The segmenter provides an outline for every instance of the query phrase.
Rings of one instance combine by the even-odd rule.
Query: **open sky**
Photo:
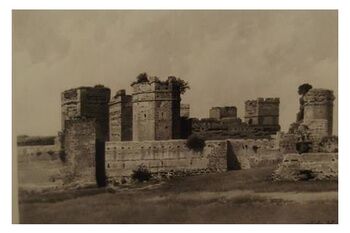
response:
[[[338,93],[338,19],[337,11],[13,11],[13,118],[14,134],[43,135],[55,135],[60,128],[60,93],[66,89],[82,86],[102,84],[111,88],[113,94],[120,89],[125,89],[130,93],[130,84],[139,73],[143,72],[163,78],[174,75],[188,81],[191,87],[182,98],[182,102],[191,104],[191,117],[208,117],[209,109],[213,106],[237,106],[239,116],[244,117],[244,101],[261,97],[280,97],[280,124],[285,132],[295,119],[299,104],[297,90],[299,85],[307,82],[318,88],[332,89],[337,99]],[[334,133],[338,134],[338,102],[336,98],[334,109]]]

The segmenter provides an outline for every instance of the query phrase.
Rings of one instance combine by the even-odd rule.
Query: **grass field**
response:
[[[37,195],[30,195],[20,192],[20,223],[27,223],[338,223],[338,187],[337,182],[323,182],[319,181],[294,183],[290,182],[271,182],[269,178],[273,168],[234,171],[212,175],[176,178],[164,183],[146,183],[130,186],[125,186],[111,190],[93,188],[49,193]]]

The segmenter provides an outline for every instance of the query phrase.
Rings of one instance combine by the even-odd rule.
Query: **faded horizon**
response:
[[[188,81],[191,89],[182,96],[182,103],[190,104],[191,117],[203,118],[208,117],[210,108],[216,106],[236,106],[239,118],[244,118],[244,101],[261,97],[280,97],[280,124],[283,131],[287,131],[290,124],[295,121],[299,106],[298,86],[304,83],[309,83],[315,88],[325,88],[333,90],[335,96],[333,122],[333,134],[338,135],[338,11],[227,11],[40,11],[13,11],[13,134],[54,135],[60,130],[60,93],[64,90],[81,86],[90,86],[101,84],[110,88],[113,96],[118,89],[126,89],[127,93],[131,93],[130,85],[139,73],[144,72],[164,79],[172,75]]]

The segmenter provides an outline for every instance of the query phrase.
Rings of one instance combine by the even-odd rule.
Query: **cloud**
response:
[[[25,111],[26,119],[18,120],[18,132],[37,134],[51,134],[59,129],[60,107],[59,93],[68,88],[101,83],[111,88],[113,92],[120,88],[130,90],[130,84],[139,72],[145,72],[162,77],[173,75],[179,76],[190,82],[191,88],[183,97],[183,101],[191,104],[191,115],[197,117],[207,117],[210,106],[237,105],[240,116],[244,116],[244,100],[260,97],[281,97],[280,121],[284,130],[294,120],[298,105],[297,86],[307,81],[316,87],[327,87],[337,91],[337,11],[331,11],[15,11],[13,17],[13,32],[14,48],[13,52],[14,72],[15,113],[22,116]],[[50,118],[42,119],[46,112],[50,112]],[[35,106],[36,111],[28,111],[29,106]],[[40,118],[41,126],[33,127]]]

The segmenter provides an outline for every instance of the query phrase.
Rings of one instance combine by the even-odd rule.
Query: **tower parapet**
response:
[[[333,114],[333,102],[335,98],[333,91],[326,89],[310,89],[303,98],[304,102],[304,115],[303,124],[308,126],[312,137],[317,138],[321,138],[325,136],[332,136]]]

